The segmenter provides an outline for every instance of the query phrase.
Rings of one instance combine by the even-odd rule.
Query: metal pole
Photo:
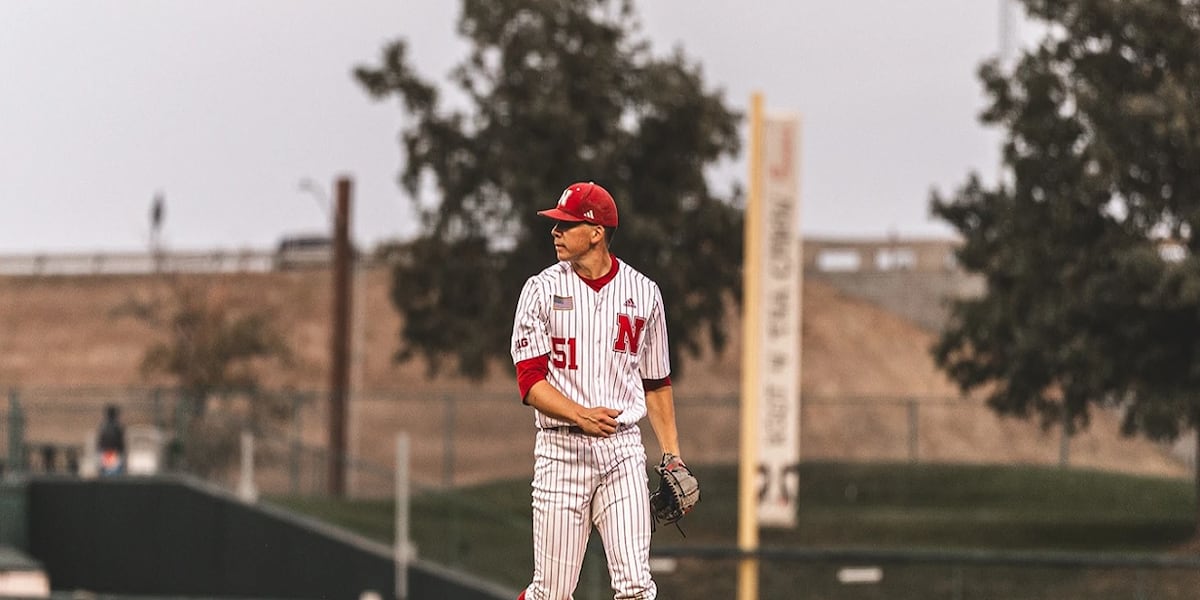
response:
[[[156,193],[153,202],[150,215],[151,227],[151,251],[154,265],[153,268],[156,274],[164,272],[164,254],[162,245],[161,230],[165,212],[164,199],[162,191]]]
[[[289,442],[289,468],[290,490],[293,495],[298,494],[300,489],[301,469],[302,433],[301,422],[301,408],[302,397],[297,393],[293,393],[291,397],[292,401],[292,424]]]
[[[447,393],[444,397],[444,442],[443,465],[443,485],[447,488],[453,487],[455,476],[455,442],[454,438],[456,414],[456,404],[455,395]]]
[[[1069,466],[1070,443],[1071,431],[1071,422],[1069,414],[1064,402],[1061,424],[1059,463],[1060,468],[1065,468]]]
[[[329,436],[329,470],[328,491],[331,496],[340,498],[345,496],[345,478],[347,402],[347,391],[349,384],[349,328],[351,301],[350,275],[351,255],[349,240],[349,229],[352,182],[348,177],[340,177],[336,182],[336,211],[334,228],[333,301],[333,326],[332,331]]]
[[[19,392],[14,388],[9,391],[9,420],[8,443],[8,456],[10,473],[23,474],[25,470],[24,443],[24,414],[19,401]]]
[[[455,475],[455,447],[456,395],[446,393],[443,397],[444,413],[444,427],[443,476],[443,485],[448,491],[454,485]],[[449,503],[449,519],[447,537],[449,541],[450,555],[450,565],[461,566],[464,557],[460,553],[462,547],[462,517],[458,499],[453,496]]]
[[[242,431],[240,438],[241,461],[240,466],[241,470],[238,491],[239,498],[245,502],[252,503],[258,499],[258,493],[254,481],[254,437],[250,431]]]
[[[395,596],[400,600],[406,600],[408,596],[408,583],[407,572],[411,549],[409,536],[410,524],[410,485],[409,478],[410,458],[408,433],[400,432],[396,436],[395,511],[395,540],[394,545],[395,559]]]
[[[349,405],[349,421],[347,425],[349,443],[353,445],[347,457],[356,460],[355,464],[350,466],[347,476],[348,493],[352,496],[360,493],[363,484],[362,467],[357,461],[361,456],[361,436],[360,429],[362,417],[361,411],[366,398],[364,391],[365,354],[363,349],[365,337],[364,331],[367,296],[365,289],[367,275],[364,261],[352,253],[352,273],[354,289],[352,307],[350,342],[348,346],[352,348],[349,360],[350,370],[347,398]]]
[[[919,460],[918,450],[919,452],[919,406],[917,400],[911,398],[908,402],[909,445],[909,462],[916,464]]]

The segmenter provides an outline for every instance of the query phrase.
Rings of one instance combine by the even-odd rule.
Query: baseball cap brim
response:
[[[576,222],[581,222],[586,220],[563,211],[559,208],[537,211],[538,215],[561,221]]]

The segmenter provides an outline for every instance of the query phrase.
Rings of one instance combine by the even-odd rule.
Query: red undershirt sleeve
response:
[[[668,375],[666,378],[660,379],[643,379],[643,386],[645,391],[652,391],[671,385],[670,377]]]
[[[516,363],[516,372],[518,384],[520,390],[522,401],[527,404],[525,401],[531,387],[539,381],[545,380],[548,373],[548,355],[543,355],[528,359]]]

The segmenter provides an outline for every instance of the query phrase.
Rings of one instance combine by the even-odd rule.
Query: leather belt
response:
[[[582,427],[576,425],[564,426],[549,427],[539,428],[543,431],[586,435],[586,434]],[[630,424],[620,423],[614,433],[623,431],[631,426]]]

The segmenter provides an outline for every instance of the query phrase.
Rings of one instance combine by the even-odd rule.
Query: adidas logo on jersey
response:
[[[630,308],[636,308],[636,305],[632,298],[629,298],[624,302],[624,306]]]

